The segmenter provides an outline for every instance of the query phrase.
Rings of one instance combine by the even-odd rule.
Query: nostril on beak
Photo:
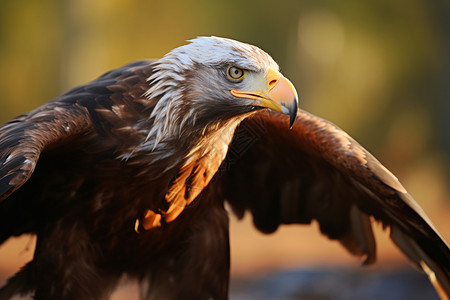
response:
[[[269,84],[269,88],[271,88],[278,82],[276,81],[278,80],[274,79],[270,81]]]

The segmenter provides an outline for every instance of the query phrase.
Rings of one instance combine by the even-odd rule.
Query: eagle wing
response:
[[[138,103],[146,100],[143,95],[148,87],[146,80],[151,73],[150,61],[138,61],[107,73],[93,81],[70,90],[59,97],[43,105],[4,124],[0,129],[0,202],[5,199],[26,182],[32,174],[42,152],[51,149],[68,144],[75,138],[95,132],[109,137],[115,136],[115,144],[123,144],[123,135],[134,142],[132,134],[137,135],[130,127],[140,118],[145,118],[146,111]],[[104,146],[106,148],[111,145],[99,145],[100,141],[92,151],[100,151],[99,147]],[[112,139],[104,138],[105,144]]]
[[[8,122],[0,127],[0,228],[0,244],[10,236],[35,231],[33,223],[33,208],[42,204],[40,200],[45,199],[49,194],[43,195],[47,190],[62,201],[77,190],[83,175],[71,173],[70,168],[80,166],[80,170],[85,169],[88,173],[92,164],[101,164],[97,158],[114,158],[122,153],[128,153],[136,141],[144,138],[142,133],[132,127],[138,119],[146,119],[148,112],[144,109],[142,104],[146,99],[142,96],[148,87],[146,80],[151,72],[151,63],[147,61],[138,61],[107,73],[95,80],[68,91],[57,98],[39,107]],[[108,159],[117,165],[96,166],[100,168],[109,168],[120,167],[121,159]],[[53,187],[66,184],[62,191],[65,195],[58,195]],[[83,156],[87,159],[76,159],[85,152],[90,155]]]
[[[0,175],[0,201],[5,199],[16,190],[22,186],[31,176],[36,166],[42,151],[59,143],[63,143],[80,134],[90,127],[90,122],[86,115],[86,112],[79,107],[69,104],[65,104],[59,101],[54,101],[28,113],[20,116],[5,124],[0,131]]]
[[[448,245],[420,207],[406,191],[394,175],[346,133],[333,124],[304,111],[299,111],[292,130],[288,129],[289,117],[280,114],[262,111],[241,123],[230,146],[228,155],[221,168],[224,195],[238,217],[242,217],[246,211],[251,211],[255,226],[266,234],[275,231],[279,225],[296,223],[309,224],[313,219],[318,222],[321,232],[330,238],[338,240],[354,255],[365,256],[365,264],[370,264],[376,261],[375,242],[371,226],[370,215],[382,222],[384,226],[390,228],[390,236],[393,241],[415,265],[426,272],[437,289],[450,295],[450,253]]]

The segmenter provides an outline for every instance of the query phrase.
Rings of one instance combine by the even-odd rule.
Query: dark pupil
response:
[[[232,74],[235,76],[232,76],[236,78],[241,76],[241,71],[239,69],[235,68],[232,69]]]

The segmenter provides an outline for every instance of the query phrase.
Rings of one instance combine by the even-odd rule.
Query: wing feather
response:
[[[138,101],[142,96],[148,87],[147,80],[151,73],[151,61],[138,61],[104,74],[96,80],[72,89],[55,99],[29,112],[14,119],[0,127],[0,202],[5,199],[28,180],[32,174],[42,151],[68,143],[75,137],[93,132],[107,136],[119,136],[112,142],[123,147],[123,136],[127,137],[130,143],[135,142],[139,134],[130,127],[140,119],[145,118],[146,108]],[[103,142],[98,142],[86,151],[97,151],[103,146],[111,147],[106,137]]]
[[[26,182],[33,172],[39,158],[40,154],[44,148],[50,147],[64,140],[68,140],[84,131],[89,125],[89,120],[86,116],[86,113],[77,107],[70,105],[63,105],[58,102],[52,102],[17,118],[3,126],[0,131],[0,167],[0,201],[4,200],[12,193]]]
[[[87,193],[83,198],[102,196],[112,181],[103,179],[121,167],[123,157],[132,151],[146,136],[132,126],[142,119],[147,119],[149,112],[140,100],[148,87],[146,80],[151,73],[152,65],[150,61],[140,61],[112,71],[87,84],[77,87],[38,108],[16,118],[0,127],[0,229],[0,244],[12,235],[35,232],[41,221],[36,211],[42,209],[47,213],[54,208],[56,215],[58,209],[70,203],[77,193]]]
[[[299,111],[292,130],[288,129],[289,119],[286,115],[262,111],[244,121],[238,129],[230,149],[238,147],[241,151],[230,151],[222,168],[223,188],[225,196],[235,213],[241,218],[247,210],[252,213],[254,222],[257,228],[266,233],[273,232],[281,224],[301,223],[307,224],[314,220],[318,222],[322,233],[333,239],[339,240],[352,254],[366,257],[364,263],[369,264],[376,261],[375,244],[370,219],[371,215],[391,229],[391,237],[394,242],[416,266],[423,269],[434,283],[450,295],[450,251],[447,243],[420,207],[406,191],[395,176],[368,152],[347,134],[333,124],[304,111]],[[241,145],[246,138],[252,144],[242,150]]]

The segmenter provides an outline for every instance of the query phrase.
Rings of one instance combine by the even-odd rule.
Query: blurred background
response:
[[[351,1],[311,0],[209,1],[77,0],[0,0],[0,124],[53,98],[70,88],[93,79],[105,72],[134,60],[145,58],[159,58],[172,49],[197,36],[212,35],[227,37],[257,45],[271,54],[280,65],[283,73],[292,80],[300,95],[302,108],[336,123],[355,138],[396,174],[407,189],[426,211],[446,238],[450,239],[450,2],[446,0],[412,0],[408,1],[388,0]],[[303,272],[328,275],[337,269],[339,274],[351,273],[347,282],[352,282],[351,288],[364,287],[363,278],[373,283],[374,277],[387,278],[389,274],[411,274],[406,261],[390,243],[384,232],[376,224],[379,241],[379,263],[367,271],[358,267],[360,261],[346,253],[340,246],[321,237],[316,226],[285,226],[270,236],[264,236],[253,229],[249,217],[239,222],[232,216],[231,238],[232,248],[232,299],[264,299],[250,287],[260,291],[270,286],[280,286],[278,279],[294,278],[299,288]],[[0,277],[2,281],[16,272],[20,266],[31,258],[34,245],[33,236],[11,240],[0,247]],[[130,299],[128,294],[136,291],[133,283],[125,283],[113,299]],[[272,298],[298,299],[300,294],[293,297],[267,293]],[[335,299],[349,299],[354,296],[337,297],[341,282],[335,288]],[[329,299],[317,297],[304,294],[302,299]],[[423,295],[417,292],[414,296],[420,299]],[[393,289],[401,290],[401,282]],[[408,286],[423,289],[419,284]]]

